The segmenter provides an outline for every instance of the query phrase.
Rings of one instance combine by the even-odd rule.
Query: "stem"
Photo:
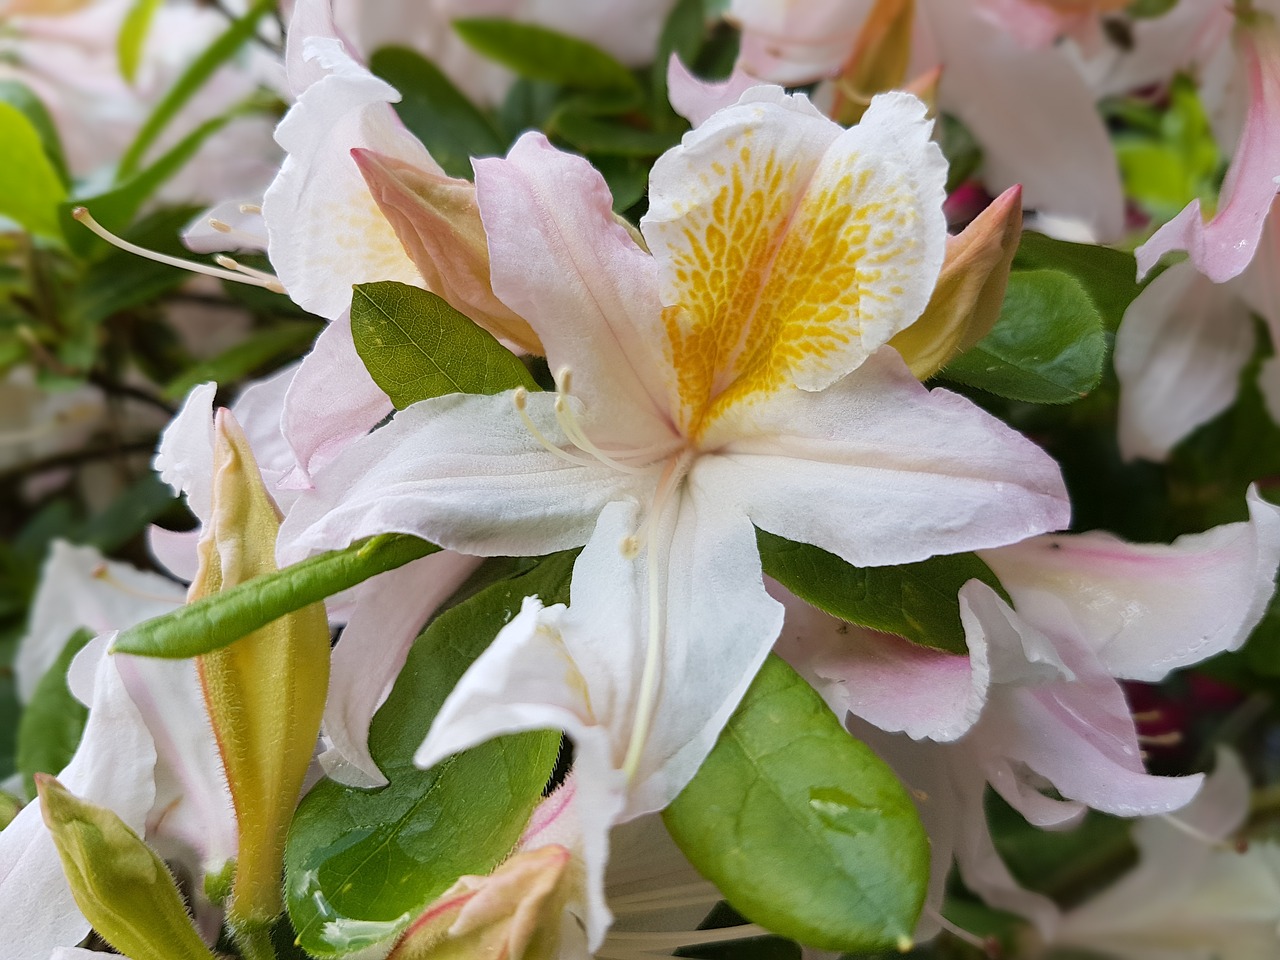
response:
[[[243,960],[278,960],[272,940],[270,927],[256,925],[251,927],[236,927],[231,930],[234,941],[239,949]]]

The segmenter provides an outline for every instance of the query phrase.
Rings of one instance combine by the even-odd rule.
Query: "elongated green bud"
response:
[[[162,860],[114,812],[77,798],[50,775],[36,773],[35,778],[43,818],[51,834],[76,903],[95,930],[117,950],[135,960],[213,960],[213,955],[198,936],[175,882]]]
[[[328,684],[329,632],[323,604],[314,604],[279,618],[231,645],[198,658],[200,676],[236,812],[240,843],[227,916],[233,929],[265,929],[283,910],[281,873],[286,836],[317,741]],[[199,545],[200,569],[190,591],[192,600],[230,588],[276,569],[274,548],[281,518],[264,486],[247,439],[229,411],[219,410],[215,423],[213,510]]]

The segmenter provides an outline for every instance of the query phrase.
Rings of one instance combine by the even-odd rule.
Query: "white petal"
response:
[[[368,734],[373,715],[389,693],[416,636],[431,615],[479,565],[480,559],[442,551],[381,575],[358,587],[355,607],[332,654],[329,694],[325,706],[324,731],[334,746],[318,759],[330,777],[348,785],[371,787],[384,785],[387,781],[369,753]]]
[[[603,465],[578,466],[553,457],[532,435],[515,411],[510,393],[493,396],[451,395],[415,404],[397,414],[389,424],[349,447],[316,478],[316,488],[298,500],[280,530],[281,562],[292,562],[311,551],[343,546],[360,537],[385,532],[407,532],[455,550],[478,555],[531,556],[584,544],[604,503],[617,499],[648,500],[657,478],[628,476]],[[526,410],[544,435],[557,435],[552,394],[532,394]]]
[[[112,658],[105,655],[106,644],[98,644],[99,658],[92,704],[82,740],[69,764],[58,776],[64,786],[81,798],[113,810],[134,830],[141,834],[155,795],[152,776],[157,754],[143,719],[127,693]],[[25,958],[45,957],[59,946],[75,946],[91,929],[76,905],[52,840],[43,823],[38,802],[29,803],[0,834],[0,939],[8,953]]]
[[[173,581],[106,558],[93,547],[78,547],[57,539],[53,544],[43,569],[30,614],[30,628],[20,642],[14,664],[19,698],[28,701],[44,673],[50,668],[74,632],[83,628],[93,634],[123,629],[150,618],[171,612],[184,601],[185,590]]]
[[[1039,448],[963,398],[943,390],[928,391],[911,375],[897,354],[885,348],[850,376],[820,393],[793,392],[745,411],[735,438],[713,455],[703,455],[694,468],[707,487],[742,502],[756,525],[781,536],[822,547],[861,567],[916,561],[931,556],[1012,542],[1067,525],[1069,505],[1056,464]]]
[[[488,237],[494,293],[537,332],[554,375],[566,366],[573,371],[573,392],[583,400],[592,423],[612,435],[629,435],[636,446],[648,445],[671,435],[666,425],[661,323],[654,261],[613,217],[611,195],[601,175],[586,160],[557,150],[540,133],[522,135],[505,159],[475,160],[477,200]]]
[[[162,480],[170,485],[176,495],[185,494],[192,513],[203,523],[210,517],[212,508],[213,452],[213,406],[217,385],[211,382],[197,386],[190,391],[180,411],[162,433],[153,465]]]
[[[1192,664],[1221,652],[1238,648],[1261,618],[1274,589],[1275,572],[1280,562],[1280,509],[1263,500],[1251,489],[1248,499],[1251,521],[1219,526],[1204,533],[1180,537],[1170,545],[1132,545],[1103,532],[1040,537],[983,554],[1009,593],[1022,617],[1046,630],[1069,630],[1089,645],[1112,676],[1151,682],[1161,680],[1170,670]]]
[[[1230,287],[1213,284],[1188,261],[1170,267],[1147,286],[1126,311],[1116,338],[1114,363],[1121,387],[1119,437],[1122,454],[1128,459],[1140,457],[1162,462],[1179,441],[1230,406],[1237,394],[1240,372],[1254,349],[1254,332],[1247,308]]]

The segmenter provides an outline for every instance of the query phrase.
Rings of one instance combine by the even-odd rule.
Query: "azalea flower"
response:
[[[1223,960],[1259,960],[1276,955],[1280,940],[1280,847],[1273,841],[1252,842],[1242,851],[1228,842],[1245,820],[1249,804],[1249,782],[1238,758],[1228,750],[1219,748],[1216,766],[1196,800],[1173,818],[1145,818],[1134,827],[1133,838],[1139,852],[1139,864],[1110,887],[1064,914],[1052,943],[1096,951],[1102,955],[1149,960],[1195,960],[1210,956]]]
[[[909,76],[922,76],[941,67],[937,96],[939,108],[960,118],[984,149],[983,181],[994,194],[1020,182],[1028,207],[1082,221],[1104,242],[1120,238],[1124,227],[1123,195],[1116,160],[1104,125],[1094,105],[1094,95],[1066,52],[1025,31],[1026,14],[1037,12],[1028,0],[915,0]],[[795,85],[834,76],[848,58],[874,4],[867,0],[732,0],[727,15],[744,29],[738,69],[756,79]]]
[[[1280,263],[1280,221],[1268,215],[1255,255],[1239,276],[1218,284],[1199,270],[1193,259],[1174,264],[1150,282],[1128,307],[1116,336],[1114,363],[1120,386],[1118,436],[1121,453],[1127,459],[1165,460],[1179,442],[1232,405],[1238,395],[1241,373],[1255,352],[1254,312],[1265,321],[1274,343],[1280,343],[1280,293],[1274,280]],[[1258,382],[1271,417],[1280,423],[1280,364],[1274,356],[1263,362]]]
[[[593,558],[615,553],[622,571],[587,588],[584,562],[575,569],[575,597],[635,611],[635,640],[614,648],[613,696],[584,672],[599,721],[628,729],[620,779],[590,779],[652,810],[662,807],[697,769],[776,637],[782,613],[763,588],[753,525],[829,549],[854,564],[877,565],[1006,542],[1065,524],[1068,510],[1056,467],[1038,449],[952,393],[925,390],[885,341],[916,318],[928,300],[943,256],[942,166],[919,100],[897,93],[875,100],[861,125],[846,131],[776,88],[759,88],[694,131],[655,166],[643,232],[652,256],[614,219],[604,180],[583,160],[557,151],[540,134],[525,134],[505,159],[476,160],[477,200],[489,240],[493,291],[538,334],[559,384],[555,394],[452,395],[412,405],[338,457],[294,505],[280,535],[286,560],[383,530],[414,533],[450,548],[481,555],[534,555],[584,544]],[[667,745],[650,765],[654,737]]]
[[[1171,545],[1131,545],[1107,534],[1051,535],[981,553],[1013,601],[1012,608],[981,582],[971,581],[960,591],[960,610],[970,657],[917,648],[902,640],[851,627],[791,598],[779,651],[810,681],[854,733],[880,753],[912,789],[932,843],[933,866],[926,910],[918,936],[930,936],[941,923],[941,903],[953,857],[967,886],[994,906],[1028,916],[1046,936],[1056,928],[1058,911],[1051,901],[1019,886],[1000,859],[988,831],[982,799],[988,784],[1033,824],[1050,828],[1070,825],[1089,807],[1122,816],[1152,815],[1181,808],[1195,796],[1201,777],[1151,777],[1143,771],[1139,738],[1118,679],[1158,681],[1173,670],[1240,646],[1261,618],[1272,592],[1280,554],[1280,509],[1250,493],[1250,520],[1179,538]],[[1062,799],[1044,795],[1052,786]]]
[[[1231,162],[1221,189],[1217,211],[1211,220],[1205,223],[1198,198],[1136,250],[1140,278],[1146,275],[1166,252],[1185,249],[1198,270],[1219,284],[1241,274],[1255,257],[1280,179],[1280,62],[1280,28],[1276,21],[1280,4],[1259,0],[1256,9],[1252,2],[1235,7],[1235,26],[1229,47],[1223,44],[1216,55],[1219,61],[1233,52],[1234,87],[1229,85],[1222,96],[1228,101],[1215,133],[1227,144],[1236,139]],[[1218,63],[1219,72],[1227,65]]]

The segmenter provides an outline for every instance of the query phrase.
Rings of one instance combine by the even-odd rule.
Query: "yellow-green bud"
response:
[[[989,332],[999,318],[1013,259],[1019,244],[1022,227],[1021,188],[1015,185],[996,199],[959,235],[949,238],[944,263],[932,296],[920,318],[892,338],[889,343],[903,356],[914,375],[922,381],[935,374],[956,356],[974,346]]]
[[[114,948],[134,960],[212,960],[213,956],[197,934],[175,881],[162,860],[114,813],[74,796],[51,775],[35,774],[42,816],[53,838],[75,901],[93,928]]]
[[[282,912],[282,865],[286,836],[316,744],[328,685],[330,636],[323,604],[314,604],[279,619],[224,648],[198,658],[199,673],[236,812],[239,844],[227,917],[234,929],[266,928]],[[246,437],[228,410],[219,410],[215,423],[213,510],[199,543],[200,567],[189,596],[195,600],[275,570],[275,547],[280,517],[265,487]]]

